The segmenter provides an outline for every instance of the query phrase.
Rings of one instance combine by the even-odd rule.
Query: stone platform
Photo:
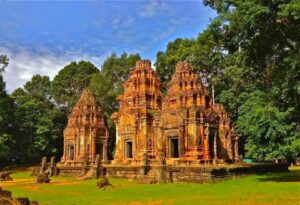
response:
[[[161,163],[155,160],[147,160],[147,163],[138,163],[134,161],[131,161],[124,164],[115,164],[111,161],[107,161],[98,165],[86,163],[84,164],[75,163],[67,164],[63,164],[59,163],[55,165],[55,173],[61,176],[86,177],[89,178],[97,178],[101,176],[121,178],[135,180],[141,183],[166,183],[189,182],[195,182],[195,183],[212,181],[224,178],[252,174],[262,174],[270,172],[287,172],[289,164],[283,163],[252,163],[254,164],[240,163],[228,164],[224,163],[214,164],[211,162],[206,162],[204,163],[200,161],[198,163],[186,163],[174,161],[173,163]],[[34,174],[37,174],[39,169],[35,168]]]
[[[227,178],[235,176],[251,174],[261,174],[271,172],[288,172],[288,164],[263,163],[249,164],[240,164],[228,165],[200,165],[196,166],[194,165],[186,166],[178,165],[174,166],[170,165],[159,166],[159,165],[148,166],[126,165],[104,165],[105,171],[107,177],[111,177],[124,178],[129,179],[136,180],[141,183],[166,183],[189,182],[193,182],[197,183],[211,181],[216,180],[222,178]]]

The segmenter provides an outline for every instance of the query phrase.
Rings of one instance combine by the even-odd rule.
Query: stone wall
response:
[[[210,165],[186,166],[175,166],[169,165],[161,166],[157,165],[153,166],[119,166],[105,165],[106,175],[108,177],[115,177],[119,178],[132,179],[136,180],[141,183],[167,183],[190,182],[197,183],[206,182],[210,182],[216,180],[237,176],[245,175],[250,174],[261,174],[271,172],[287,172],[289,164],[262,163],[257,164],[245,164],[223,165],[216,166]]]

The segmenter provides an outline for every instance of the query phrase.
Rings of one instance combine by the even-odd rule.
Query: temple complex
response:
[[[181,62],[177,64],[176,69],[168,86],[167,96],[163,97],[160,91],[160,82],[156,76],[155,72],[151,67],[151,63],[147,60],[137,61],[135,66],[128,79],[124,84],[124,94],[118,97],[120,105],[120,110],[111,116],[114,121],[117,129],[115,157],[113,163],[118,164],[140,164],[145,157],[152,163],[165,157],[167,164],[178,164],[187,162],[197,164],[209,162],[221,162],[238,160],[238,139],[230,121],[222,105],[213,103],[205,87],[202,83],[200,76],[194,72],[191,66],[185,62]]]
[[[133,179],[148,183],[165,182],[188,181],[194,182],[209,178],[219,172],[220,166],[230,163],[239,161],[239,150],[238,137],[223,106],[213,102],[199,75],[195,72],[189,64],[185,62],[178,63],[170,82],[165,97],[161,92],[161,83],[151,65],[150,60],[137,61],[124,84],[124,93],[117,98],[119,105],[119,110],[110,116],[116,125],[116,144],[113,160],[107,160],[107,154],[108,130],[100,108],[90,90],[85,89],[69,117],[68,124],[64,132],[64,152],[61,162],[57,164],[57,172],[64,175],[74,175],[87,178],[101,176],[109,176]]]
[[[64,131],[64,152],[61,161],[62,165],[66,164],[71,165],[80,165],[84,164],[84,161],[91,162],[95,160],[97,154],[99,154],[101,160],[106,161],[107,159],[107,149],[109,133],[106,124],[105,119],[103,115],[100,107],[97,103],[92,93],[89,89],[85,89],[82,94],[80,98],[74,107],[69,117],[67,126]]]

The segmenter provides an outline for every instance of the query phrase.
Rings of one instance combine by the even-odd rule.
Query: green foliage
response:
[[[72,108],[80,96],[84,88],[88,86],[90,82],[92,75],[100,72],[92,63],[85,61],[81,61],[79,62],[72,62],[64,67],[54,78],[51,84],[51,93],[58,104],[67,108],[70,113]]]
[[[20,153],[19,159],[24,162],[33,160],[38,162],[42,156],[60,156],[62,150],[63,134],[63,130],[66,124],[66,112],[57,108],[50,94],[50,90],[51,90],[49,77],[46,76],[34,75],[31,80],[24,85],[24,88],[19,88],[14,91],[12,95],[15,101],[16,105],[15,118],[16,116],[17,124],[19,129],[18,138],[18,150]]]
[[[300,13],[300,2],[295,0],[268,1],[252,0],[241,1],[237,0],[228,1],[222,0],[208,0],[202,2],[216,10],[218,14],[205,31],[199,34],[198,39],[178,39],[169,43],[165,52],[158,52],[156,64],[158,75],[165,84],[169,81],[177,62],[185,60],[192,64],[202,76],[204,81],[209,87],[214,86],[217,101],[225,105],[225,107],[233,121],[237,126],[239,133],[246,142],[247,156],[262,160],[269,160],[279,158],[285,158],[289,159],[299,155],[299,137],[300,121]],[[249,100],[258,93],[264,94],[264,98],[258,98],[254,101]],[[267,118],[270,111],[275,117],[267,121],[263,118]],[[263,140],[269,138],[268,144],[261,144],[259,139]],[[258,120],[252,120],[264,115]],[[264,120],[266,124],[259,124]]]
[[[4,72],[6,67],[8,66],[9,62],[9,60],[6,55],[0,54],[0,73],[1,75],[3,71]]]
[[[16,160],[14,156],[13,149],[15,142],[14,132],[15,128],[14,121],[14,105],[13,101],[6,92],[5,87],[5,82],[4,82],[2,73],[5,72],[5,68],[7,67],[9,61],[7,57],[4,55],[0,55],[0,168],[6,165],[15,161]]]
[[[138,54],[134,54],[128,55],[124,53],[119,57],[114,53],[105,60],[102,67],[101,72],[93,75],[91,81],[90,86],[97,99],[102,106],[106,116],[110,117],[111,114],[117,110],[118,106],[117,99],[116,101],[117,96],[123,93],[123,83],[127,78],[131,70],[134,66],[136,61],[141,59]]]
[[[212,77],[216,81],[218,100],[224,104],[238,127],[238,131],[246,140],[246,146],[247,156],[260,160],[273,160],[277,158],[284,158],[288,159],[299,156],[299,141],[300,103],[299,93],[300,65],[299,55],[300,49],[300,40],[299,35],[300,31],[299,10],[300,2],[292,1],[261,1],[255,0],[237,1],[210,1],[210,5],[217,9],[219,14],[215,21],[219,21],[218,30],[222,31],[219,40],[224,46],[228,53],[225,57],[225,66],[220,74]]]
[[[165,91],[178,62],[184,60],[192,64],[196,70],[202,77],[203,82],[210,88],[214,86],[217,101],[223,104],[235,124],[243,142],[245,142],[246,156],[261,160],[273,160],[279,158],[291,159],[300,156],[300,47],[300,2],[296,0],[274,0],[270,1],[252,0],[204,0],[204,4],[216,10],[218,15],[196,39],[177,39],[167,45],[166,51],[157,52],[156,69]],[[4,55],[0,55],[0,161],[2,166],[10,163],[34,160],[39,160],[42,155],[54,155],[59,156],[62,150],[62,133],[67,121],[67,116],[85,87],[90,87],[100,104],[107,119],[110,132],[110,155],[113,151],[115,131],[114,124],[110,118],[111,114],[118,109],[117,96],[123,92],[123,85],[136,61],[141,59],[138,54],[128,55],[124,52],[119,58],[115,53],[106,59],[100,72],[92,63],[86,61],[72,62],[64,67],[51,82],[47,76],[35,76],[22,88],[17,88],[10,97],[6,92],[2,74],[9,63],[9,59]],[[156,114],[149,111],[150,116]]]
[[[167,84],[171,79],[172,74],[174,73],[176,64],[180,61],[187,60],[191,53],[195,40],[191,39],[183,39],[179,38],[172,42],[168,43],[166,52],[161,51],[157,53],[157,59],[155,64],[157,73],[163,85],[164,92],[165,91],[166,91]]]
[[[300,150],[300,133],[296,131],[298,127],[296,123],[291,122],[290,117],[293,113],[293,110],[281,111],[276,107],[272,105],[270,100],[266,94],[260,91],[255,91],[249,95],[245,102],[239,109],[239,116],[237,123],[239,133],[247,137],[247,143],[245,148],[247,151],[246,157],[253,157],[259,160],[266,160],[283,159],[292,157],[296,157]]]

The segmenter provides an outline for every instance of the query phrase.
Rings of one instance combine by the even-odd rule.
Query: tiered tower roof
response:
[[[77,102],[69,116],[68,123],[66,130],[67,132],[70,128],[91,127],[103,127],[104,125],[104,120],[103,116],[101,112],[101,109],[92,93],[89,89],[85,89],[82,93],[81,97],[80,98]]]
[[[205,87],[202,83],[200,76],[193,71],[192,67],[186,62],[181,62],[176,65],[176,69],[168,86],[168,91],[166,96],[164,99],[163,108],[175,108],[181,106],[185,106],[187,107],[195,105],[199,106],[201,105],[205,105],[206,101],[207,101],[206,96],[207,92]]]
[[[140,60],[142,61],[137,61],[134,68],[131,72],[128,79],[124,84],[124,94],[119,96],[118,99],[120,103],[120,110],[131,108],[138,108],[157,109],[161,109],[161,101],[162,95],[160,90],[161,84],[160,80],[156,77],[156,73],[151,67],[151,62],[148,60]]]

